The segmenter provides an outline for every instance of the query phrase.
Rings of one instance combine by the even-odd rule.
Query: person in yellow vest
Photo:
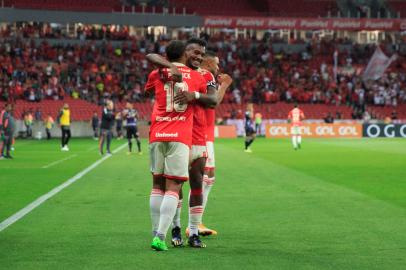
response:
[[[32,132],[33,116],[31,110],[24,115],[24,123],[26,127],[26,134],[27,138],[30,137],[32,137]]]
[[[58,122],[61,128],[62,135],[61,140],[62,151],[69,151],[68,145],[70,137],[71,137],[70,124],[70,114],[69,105],[65,103],[58,116]]]
[[[50,140],[51,138],[51,129],[52,129],[54,125],[54,121],[51,115],[48,115],[46,119],[44,125],[45,123],[45,127],[47,136],[47,140]]]
[[[258,113],[255,113],[255,128],[256,134],[260,136],[262,133],[261,126],[262,128],[262,114],[260,112],[256,112]]]

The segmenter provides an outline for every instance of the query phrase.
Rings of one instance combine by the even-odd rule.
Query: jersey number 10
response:
[[[174,97],[178,92],[183,91],[188,91],[188,85],[184,82],[177,83],[171,82],[166,82],[164,86],[164,88],[166,92],[166,112],[173,112],[175,109],[175,112],[182,112],[186,111],[188,105],[187,104],[183,104],[181,105],[177,103],[174,103]]]

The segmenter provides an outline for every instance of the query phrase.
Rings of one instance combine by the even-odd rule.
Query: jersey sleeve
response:
[[[156,84],[159,79],[159,75],[158,70],[155,70],[151,72],[148,77],[147,82],[144,88],[145,91],[151,91],[155,88]]]
[[[205,73],[205,75],[206,83],[207,87],[211,87],[216,88],[217,84],[215,79],[212,73],[210,72],[209,72]]]
[[[204,77],[200,75],[198,82],[198,92],[205,94],[207,93],[207,86],[208,88],[206,81]]]
[[[292,117],[292,112],[291,110],[288,114],[288,119],[291,119]]]

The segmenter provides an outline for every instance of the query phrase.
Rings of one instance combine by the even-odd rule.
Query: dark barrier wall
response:
[[[117,12],[107,13],[85,12],[74,12],[64,11],[42,10],[16,9],[12,8],[0,8],[0,22],[32,21],[41,22],[66,23],[102,24],[134,25],[132,26],[157,26],[180,27],[194,27],[202,25],[202,20],[201,16],[189,15],[151,14],[135,13],[125,13]]]
[[[399,137],[406,138],[406,124],[364,124],[363,127],[363,137],[368,137],[372,138],[379,137],[385,137],[390,138]]]

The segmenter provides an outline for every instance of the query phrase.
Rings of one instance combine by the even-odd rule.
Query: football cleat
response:
[[[248,149],[245,149],[244,152],[248,153],[252,153],[252,151],[249,147]]]
[[[199,235],[204,236],[217,235],[217,231],[207,228],[204,224],[200,224],[198,228],[198,231]],[[185,232],[187,237],[189,237],[190,233],[189,227],[188,229],[187,227]]]
[[[200,224],[198,229],[199,231],[199,235],[206,236],[213,235],[217,235],[217,231],[207,228],[204,224]]]
[[[179,227],[174,227],[172,230],[172,238],[171,242],[174,247],[179,247],[183,246],[183,242],[181,234],[181,228]]]
[[[201,241],[199,236],[197,235],[191,235],[193,236],[189,237],[188,242],[189,246],[195,248],[206,248],[206,245]]]
[[[168,249],[167,245],[166,245],[165,241],[161,240],[157,235],[156,237],[154,237],[151,244],[151,248],[157,251],[167,251]]]

